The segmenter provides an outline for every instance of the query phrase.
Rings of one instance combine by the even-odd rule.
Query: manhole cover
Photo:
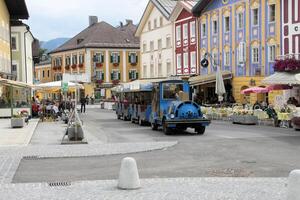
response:
[[[252,173],[252,172],[242,169],[236,169],[229,168],[225,169],[210,169],[209,168],[208,173],[210,176],[221,177],[247,177],[251,175]]]

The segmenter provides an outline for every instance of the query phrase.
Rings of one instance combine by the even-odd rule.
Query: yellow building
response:
[[[261,82],[265,77],[274,73],[273,66],[276,58],[281,52],[280,25],[280,0],[260,0],[262,1],[252,0],[248,1],[242,0],[217,0],[211,1],[205,0],[199,2],[193,9],[194,14],[198,16],[198,21],[200,29],[199,34],[199,56],[202,60],[207,52],[211,57],[210,64],[207,68],[201,67],[200,72],[201,77],[217,72],[215,66],[219,66],[226,75],[230,71],[232,79],[226,82],[227,86],[226,88],[228,95],[232,94],[237,103],[242,103],[248,102],[253,103],[257,100],[268,100],[273,103],[274,93],[269,93],[269,96],[252,94],[245,96],[241,94],[241,90],[255,86],[265,86]],[[214,90],[212,85],[207,88],[205,85],[200,85],[200,90],[207,94],[207,90]]]
[[[43,61],[35,65],[35,70],[34,74],[35,78],[35,82],[36,84],[43,83],[52,82],[53,78],[52,77],[51,60],[45,60],[47,61]]]
[[[111,98],[111,92],[109,89],[120,83],[128,82],[139,78],[140,67],[139,56],[140,58],[139,39],[133,35],[135,34],[136,27],[131,20],[127,20],[125,25],[121,23],[119,27],[114,27],[105,22],[97,22],[97,17],[90,17],[90,26],[61,46],[49,53],[52,59],[52,68],[53,80],[75,81],[83,84],[85,89],[81,91],[81,96],[91,95],[95,95],[96,99],[105,98]]]

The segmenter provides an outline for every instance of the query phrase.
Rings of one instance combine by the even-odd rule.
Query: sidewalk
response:
[[[22,128],[14,128],[16,129],[11,128],[10,121],[10,119],[0,119],[0,146],[5,146],[28,145],[35,130],[39,121],[39,119],[31,119],[29,122],[29,124]]]
[[[287,178],[171,178],[167,179],[141,179],[141,189],[137,190],[121,190],[117,189],[117,180],[107,181],[86,181],[67,183],[61,186],[49,186],[49,183],[10,184],[0,184],[0,199],[5,200],[9,199],[12,200],[16,199],[28,200],[51,199],[59,200],[95,199],[120,200],[286,200],[287,188],[286,186]]]

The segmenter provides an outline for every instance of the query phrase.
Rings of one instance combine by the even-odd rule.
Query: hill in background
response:
[[[71,38],[55,38],[57,39],[53,39],[48,41],[41,41],[40,44],[41,48],[46,49],[47,49],[47,52],[49,52],[55,49],[63,44],[68,40]]]

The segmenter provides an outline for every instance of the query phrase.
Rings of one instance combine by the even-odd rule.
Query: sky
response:
[[[26,0],[26,2],[30,17],[28,21],[25,21],[30,27],[34,36],[41,41],[46,41],[60,37],[72,37],[74,36],[88,26],[88,16],[92,15],[97,16],[99,21],[105,21],[115,26],[119,25],[120,21],[125,23],[125,19],[132,19],[135,24],[138,24],[141,17],[148,2],[148,0]]]

